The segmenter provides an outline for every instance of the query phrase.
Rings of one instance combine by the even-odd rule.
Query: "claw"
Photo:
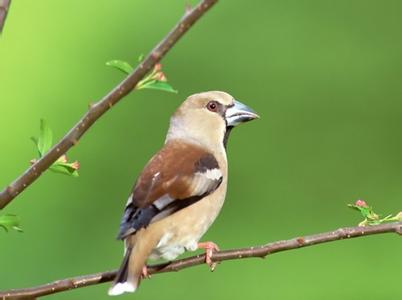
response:
[[[147,266],[145,265],[142,269],[141,277],[144,279],[150,279],[151,277],[151,276],[148,272]]]
[[[213,262],[211,258],[214,252],[220,250],[218,246],[213,242],[210,241],[206,242],[202,242],[197,244],[198,249],[204,249],[205,251],[206,258],[206,262],[212,271],[214,271],[218,263],[219,262]]]

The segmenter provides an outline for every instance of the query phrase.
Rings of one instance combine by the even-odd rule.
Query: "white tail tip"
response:
[[[113,296],[120,295],[126,292],[135,292],[136,288],[132,283],[127,282],[121,283],[119,282],[110,288],[108,292],[108,295]]]

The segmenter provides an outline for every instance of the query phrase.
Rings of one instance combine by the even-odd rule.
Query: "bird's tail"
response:
[[[138,287],[140,283],[142,274],[142,270],[146,263],[148,257],[155,246],[156,241],[152,238],[150,239],[143,236],[144,231],[140,231],[134,236],[131,237],[135,239],[134,241],[126,241],[127,243],[126,252],[124,258],[113,283],[111,287],[107,293],[112,296],[122,294],[126,292],[135,292]]]
[[[115,279],[111,287],[107,293],[111,296],[123,294],[125,292],[134,292],[138,286],[139,284],[139,279],[138,279],[133,282],[129,282],[128,279],[129,263],[133,248],[132,247],[128,247],[127,249],[126,247],[126,252],[124,258],[120,267],[118,271]]]

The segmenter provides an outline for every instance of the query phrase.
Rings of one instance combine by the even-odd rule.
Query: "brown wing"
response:
[[[122,239],[144,227],[198,201],[216,189],[220,184],[222,180],[222,174],[219,168],[219,164],[213,155],[204,149],[196,145],[176,142],[169,142],[148,162],[137,181],[127,204],[125,210],[121,223],[118,238]]]

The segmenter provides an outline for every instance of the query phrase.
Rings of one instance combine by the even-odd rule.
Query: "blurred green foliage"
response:
[[[235,129],[229,142],[230,177],[227,201],[221,214],[205,237],[218,243],[222,249],[252,245],[358,224],[360,217],[345,206],[361,197],[380,211],[399,212],[402,204],[402,87],[401,1],[344,0],[274,1],[220,1],[177,45],[163,61],[164,70],[179,94],[150,91],[135,91],[100,119],[69,154],[81,163],[80,178],[67,177],[47,172],[1,213],[16,213],[23,221],[24,233],[0,234],[0,289],[32,286],[61,278],[117,268],[123,252],[122,243],[115,239],[123,207],[136,176],[153,153],[162,145],[170,115],[187,95],[206,90],[224,90],[255,109],[262,119]],[[89,103],[95,102],[121,80],[122,75],[105,67],[105,63],[117,57],[130,62],[139,53],[146,53],[164,36],[183,14],[186,1],[113,1],[44,0],[40,1],[13,1],[0,42],[1,163],[0,186],[4,186],[25,170],[36,153],[28,137],[37,134],[38,119],[44,118],[51,124],[54,140],[58,140],[86,111]],[[398,235],[380,235],[328,244],[277,254],[265,260],[245,260],[221,263],[213,274],[204,266],[169,274],[159,275],[144,281],[137,294],[124,296],[120,299],[179,299],[190,296],[194,299],[388,299],[397,299],[402,290],[400,282],[402,242]],[[106,295],[108,285],[104,284],[52,296],[48,299],[109,299]]]
[[[11,214],[6,214],[4,215],[0,215],[0,228],[1,228],[7,232],[13,229],[19,232],[22,232],[22,230],[20,226],[20,220],[18,216]]]

